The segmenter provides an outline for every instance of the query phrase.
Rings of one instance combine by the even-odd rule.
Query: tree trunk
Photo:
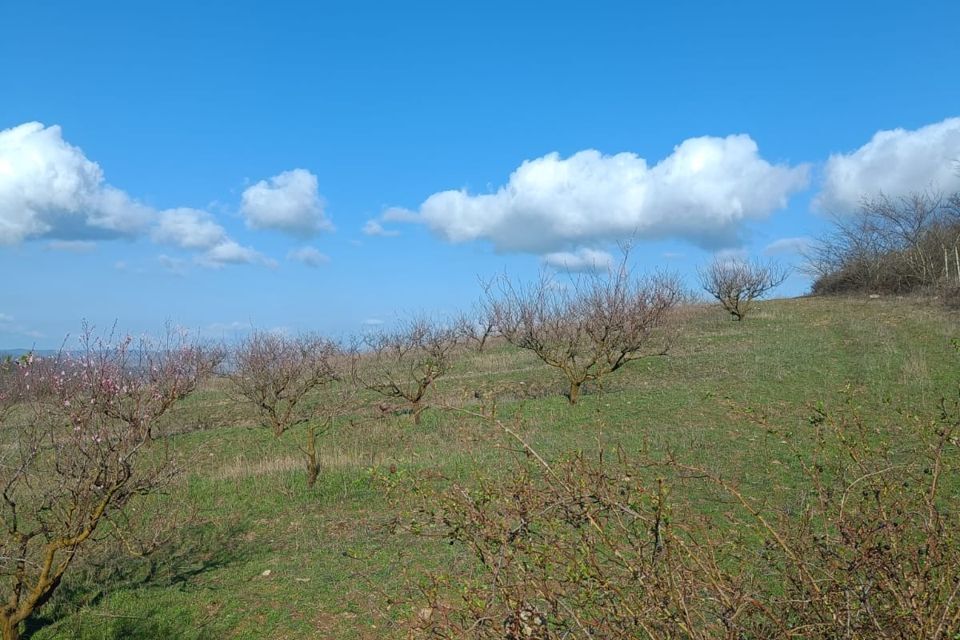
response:
[[[2,640],[19,640],[20,638],[19,623],[13,623],[11,618],[7,617],[2,617],[0,620],[0,636],[2,636]]]
[[[582,382],[575,382],[571,381],[568,394],[569,403],[572,405],[578,404],[580,393]]]
[[[424,407],[419,400],[412,402],[412,405],[414,424],[419,426],[421,423],[421,417]]]
[[[316,445],[316,430],[311,427],[307,433],[307,439],[306,446],[304,451],[307,457],[307,461],[306,465],[307,471],[307,486],[312,488],[315,484],[319,474],[319,464],[317,460]]]

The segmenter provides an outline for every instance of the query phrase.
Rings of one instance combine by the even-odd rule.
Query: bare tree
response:
[[[527,287],[516,284],[504,276],[488,292],[488,300],[501,334],[514,346],[531,351],[546,364],[561,371],[569,384],[568,398],[571,404],[577,404],[583,383],[599,380],[634,360],[655,354],[664,354],[669,347],[671,313],[683,298],[683,289],[674,277],[662,275],[637,279],[627,268],[627,254],[616,269],[604,274],[592,274],[564,285],[543,274],[537,283]]]
[[[101,526],[123,527],[125,507],[138,496],[159,490],[180,470],[169,447],[154,446],[148,456],[144,453],[153,442],[158,418],[193,389],[211,368],[216,356],[181,336],[161,344],[125,338],[114,344],[94,337],[90,328],[85,330],[79,355],[62,354],[56,358],[25,357],[0,377],[2,403],[9,409],[0,413],[3,445],[0,451],[0,576],[3,592],[0,607],[0,635],[5,640],[19,639],[19,627],[52,597],[64,576],[84,548],[103,544],[103,536],[94,535]]]
[[[471,313],[464,313],[457,317],[453,327],[459,341],[473,347],[477,353],[483,353],[492,338],[498,335],[495,318],[486,305],[479,305],[474,307]]]
[[[832,230],[813,245],[808,256],[808,268],[816,278],[812,289],[818,293],[861,291],[900,293],[931,288],[940,283],[960,278],[960,193],[946,197],[935,191],[920,191],[897,197],[881,194],[863,200],[857,212],[835,216]]]
[[[698,270],[701,287],[739,322],[750,310],[754,301],[763,297],[773,289],[783,283],[789,274],[789,270],[773,263],[763,263],[758,261],[736,260],[725,260],[716,257],[709,265]]]
[[[400,400],[409,405],[415,424],[421,424],[423,410],[427,407],[425,400],[427,394],[437,380],[450,370],[452,352],[458,343],[455,330],[424,319],[415,319],[404,324],[396,330],[375,332],[363,337],[359,346],[354,351],[353,377],[360,386],[388,398]]]
[[[331,408],[308,403],[308,395],[341,378],[338,367],[344,358],[339,347],[331,341],[313,334],[301,334],[293,337],[265,331],[254,331],[236,347],[229,377],[236,397],[252,406],[255,410],[262,426],[270,429],[278,438],[293,427],[303,424],[308,424],[304,446],[300,447],[306,458],[307,482],[312,488],[320,472],[316,446],[317,435],[330,427],[335,412]]]

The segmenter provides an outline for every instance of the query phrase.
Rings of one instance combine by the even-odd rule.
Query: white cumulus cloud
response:
[[[598,272],[610,270],[613,263],[613,256],[608,252],[586,248],[582,248],[574,252],[556,252],[546,254],[543,258],[544,262],[555,269],[576,272]]]
[[[152,233],[152,237],[156,242],[175,245],[187,249],[209,249],[228,239],[225,229],[214,220],[212,215],[205,211],[189,208],[178,208],[164,211],[160,214],[158,222]]]
[[[178,208],[161,212],[157,223],[151,235],[155,242],[172,245],[185,249],[202,251],[195,261],[202,266],[213,268],[219,268],[229,264],[259,264],[267,266],[276,266],[275,262],[250,247],[244,247],[229,237],[225,229],[215,221],[212,215],[206,211],[188,208]]]
[[[242,195],[241,212],[244,216],[249,227],[257,229],[271,229],[302,236],[309,236],[324,231],[334,230],[332,224],[324,212],[324,203],[319,194],[317,177],[305,169],[295,169],[256,183],[245,190]]]
[[[243,246],[233,240],[228,239],[213,246],[197,257],[196,262],[202,266],[215,269],[232,264],[250,264],[266,266],[272,268],[277,266],[276,261],[249,247]]]
[[[324,265],[330,262],[330,258],[312,246],[305,246],[291,251],[288,255],[288,259],[296,261],[308,266],[316,268]]]
[[[152,216],[151,210],[105,182],[103,171],[97,163],[87,159],[82,150],[64,141],[59,125],[47,127],[36,121],[0,131],[0,244],[16,244],[28,238],[47,237],[65,240],[130,235],[142,232],[150,223]]]
[[[190,208],[175,208],[159,212],[134,200],[124,192],[108,184],[99,165],[86,157],[82,151],[64,140],[60,127],[31,122],[0,131],[0,244],[15,244],[34,238],[48,238],[47,248],[59,251],[86,252],[96,249],[94,240],[123,236],[130,237],[148,235],[155,242],[200,252],[195,261],[203,266],[217,267],[233,263],[247,263],[271,266],[277,264],[251,248],[242,246],[230,238],[225,229],[208,212]],[[158,260],[165,269],[180,274],[185,272],[185,261],[161,255]],[[277,177],[281,186],[303,181],[303,176],[283,174]],[[293,185],[294,198],[298,189],[309,192],[309,186],[302,188]],[[313,196],[316,201],[316,179],[307,174],[313,181]]]
[[[960,190],[960,116],[913,130],[898,129],[879,131],[864,145],[849,153],[831,155],[824,168],[822,189],[814,201],[816,207],[826,211],[842,213],[856,210],[863,199],[877,196],[881,192],[893,198],[913,192],[931,189],[949,192]]]
[[[587,243],[628,237],[647,238],[680,237],[710,249],[735,243],[742,222],[764,218],[786,204],[791,194],[807,186],[808,166],[774,165],[760,157],[757,145],[747,134],[724,137],[690,138],[676,147],[671,155],[652,166],[633,152],[606,156],[595,150],[585,150],[563,159],[557,152],[523,163],[495,193],[472,195],[465,190],[437,192],[425,200],[416,213],[391,210],[382,219],[420,221],[452,243],[486,238],[497,250],[542,253],[564,251]]]

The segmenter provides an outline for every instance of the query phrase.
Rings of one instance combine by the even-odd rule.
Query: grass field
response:
[[[142,506],[182,515],[184,521],[168,544],[148,560],[109,555],[90,558],[72,574],[28,630],[31,638],[135,639],[158,638],[398,638],[411,605],[405,604],[424,572],[468,570],[469,562],[455,546],[393,526],[416,506],[404,492],[389,493],[391,483],[442,477],[463,479],[507,474],[514,465],[514,445],[489,423],[453,410],[429,409],[418,428],[407,415],[365,410],[344,419],[322,441],[323,472],[315,488],[307,489],[294,432],[277,439],[225,396],[221,383],[214,381],[165,418],[179,434],[169,439],[189,469],[176,487]],[[717,308],[691,314],[678,343],[669,355],[638,362],[605,380],[605,389],[589,388],[577,407],[566,404],[561,378],[530,356],[499,345],[488,353],[464,355],[435,391],[445,405],[475,408],[475,391],[501,383],[512,390],[499,401],[500,416],[516,424],[529,443],[550,459],[572,450],[648,450],[656,455],[668,452],[736,479],[748,494],[788,502],[797,474],[790,451],[803,443],[804,428],[815,407],[854,403],[870,418],[894,421],[901,407],[934,414],[941,396],[956,394],[960,361],[949,341],[960,336],[960,317],[907,299],[805,299],[768,301],[743,323],[730,322]],[[763,414],[771,429],[753,426],[742,414]]]

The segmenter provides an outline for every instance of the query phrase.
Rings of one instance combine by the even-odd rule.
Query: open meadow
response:
[[[858,415],[877,437],[895,444],[894,458],[916,455],[911,443],[896,439],[903,421],[938,420],[942,400],[957,401],[960,355],[950,342],[960,337],[958,315],[915,299],[847,297],[763,301],[749,319],[736,323],[719,309],[708,305],[685,312],[679,339],[667,355],[642,359],[586,388],[579,405],[566,402],[562,378],[531,355],[497,341],[480,354],[466,349],[456,355],[451,372],[438,380],[420,426],[408,415],[362,393],[317,442],[320,471],[316,485],[308,488],[296,433],[277,438],[227,392],[227,380],[216,376],[162,417],[166,446],[186,470],[161,493],[133,503],[128,515],[138,538],[149,538],[158,512],[171,527],[157,534],[166,542],[146,558],[129,555],[133,543],[118,538],[81,557],[47,606],[28,622],[25,636],[35,640],[326,638],[401,638],[431,613],[423,593],[429,575],[453,578],[476,575],[476,557],[435,526],[417,524],[449,487],[476,487],[512,476],[532,463],[520,440],[550,463],[579,454],[602,465],[621,458],[670,459],[709,470],[733,485],[760,509],[790,513],[805,492],[799,460],[812,449],[817,416]],[[712,491],[679,481],[670,500],[719,513],[736,507]],[[940,498],[945,516],[956,524],[960,492],[954,445]],[[492,395],[497,395],[496,420],[490,420]],[[649,481],[665,473],[651,466]],[[309,401],[324,403],[324,389]]]

